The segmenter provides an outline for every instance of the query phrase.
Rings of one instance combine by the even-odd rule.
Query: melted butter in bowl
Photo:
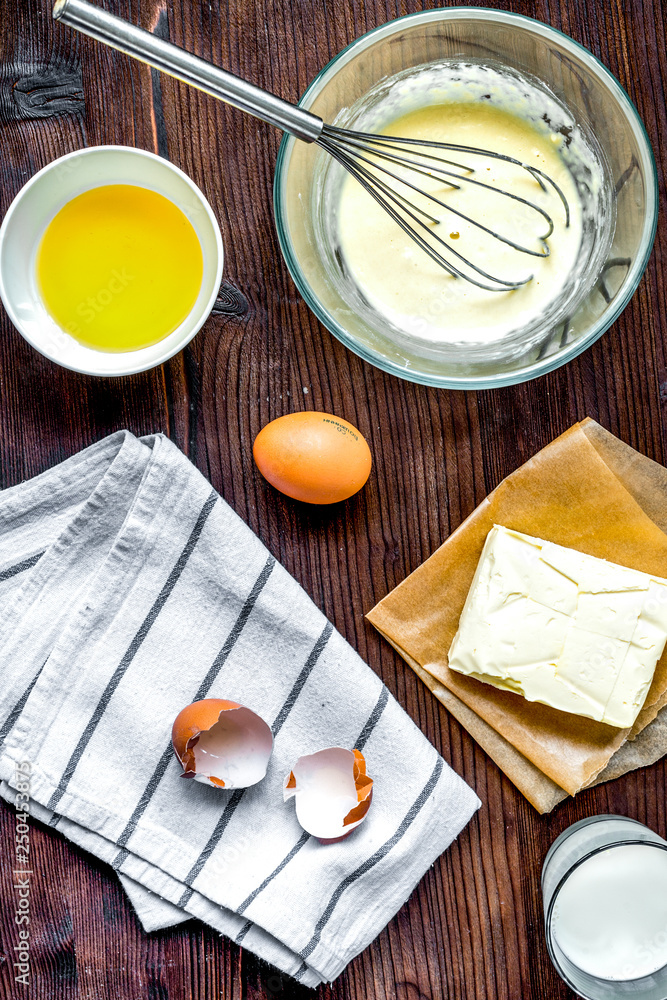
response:
[[[79,194],[65,204],[45,228],[36,256],[37,283],[45,308],[56,323],[82,345],[104,352],[127,352],[154,345],[174,331],[189,315],[200,292],[203,275],[203,254],[196,231],[182,210],[166,197],[144,186],[123,184],[102,185]]]
[[[457,254],[487,274],[511,282],[526,281],[514,290],[489,291],[448,273],[425,253],[351,176],[341,184],[336,216],[339,246],[345,269],[367,304],[401,332],[429,344],[492,344],[534,324],[561,298],[575,271],[582,244],[583,213],[577,185],[561,153],[566,138],[560,133],[538,131],[531,122],[486,101],[439,103],[404,113],[382,129],[383,134],[468,146],[509,156],[543,172],[557,184],[569,205],[569,219],[559,193],[548,183],[545,191],[527,169],[494,157],[442,151],[442,156],[463,165],[447,167],[463,178],[455,189],[440,177],[419,177],[418,186],[443,204],[439,204],[384,175],[396,193],[405,195],[439,221],[428,228],[450,248],[446,250],[417,225],[430,244],[465,273],[487,285],[489,280],[466,265]],[[533,208],[500,192],[506,191],[542,209],[553,221],[554,228],[545,245],[541,238],[548,232],[548,221]],[[480,228],[484,227],[540,256],[521,252]],[[480,224],[475,225],[455,212]]]

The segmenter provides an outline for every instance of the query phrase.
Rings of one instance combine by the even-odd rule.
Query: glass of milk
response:
[[[541,870],[547,944],[552,961],[559,974],[578,995],[588,1000],[625,997],[646,1000],[665,1000],[667,996],[667,842],[639,822],[622,816],[602,815],[582,820],[569,827],[551,846]]]

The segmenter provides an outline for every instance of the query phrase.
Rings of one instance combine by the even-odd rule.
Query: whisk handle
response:
[[[84,0],[56,0],[53,9],[53,18],[101,42],[230,104],[283,130],[307,142],[317,141],[324,125],[319,117],[276,96],[155,35],[103,10]]]

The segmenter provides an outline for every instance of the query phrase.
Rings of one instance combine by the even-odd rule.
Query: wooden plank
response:
[[[667,836],[664,762],[581,795],[541,818],[362,618],[364,612],[421,562],[503,477],[576,420],[588,414],[650,457],[664,462],[667,400],[665,221],[661,218],[655,251],[636,297],[604,339],[570,365],[527,385],[478,393],[439,392],[390,378],[346,351],[310,314],[294,287],[279,253],[272,215],[271,183],[279,139],[276,131],[51,23],[49,0],[1,0],[0,14],[0,212],[34,171],[65,151],[100,143],[124,143],[159,152],[187,172],[204,191],[220,220],[226,252],[225,281],[218,307],[200,335],[180,356],[155,371],[115,381],[71,374],[34,354],[2,314],[0,338],[0,486],[18,483],[117,428],[167,433],[191,458],[383,679],[443,757],[480,793],[484,806],[373,945],[332,985],[316,991],[321,1000],[550,1000],[571,996],[549,964],[542,931],[539,870],[550,841],[572,821],[595,812],[619,812],[638,818]],[[111,870],[35,823],[31,832],[36,874],[33,897],[33,979],[28,995],[36,1000],[143,999],[299,1000],[312,994],[196,922],[160,934],[143,934]],[[366,29],[422,6],[415,0],[312,1],[263,0],[106,0],[107,7],[293,100],[338,50]],[[251,462],[251,440],[266,420],[302,408],[330,409],[356,423],[372,445],[375,466],[367,489],[338,511],[306,510],[268,488]],[[511,10],[547,20],[593,50],[618,76],[638,105],[656,152],[662,184],[667,139],[665,14],[655,0],[614,0],[606,6],[589,0],[506,0]],[[13,814],[0,806],[0,949],[0,997],[16,999],[11,967],[14,936],[11,872]]]

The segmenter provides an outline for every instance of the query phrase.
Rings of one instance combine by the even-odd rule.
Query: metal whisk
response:
[[[503,154],[467,146],[354,131],[326,124],[321,118],[270,93],[154,35],[83,0],[55,0],[53,16],[69,26],[263,120],[304,141],[317,144],[349,172],[426,254],[448,273],[489,291],[509,291],[529,282],[533,275],[513,282],[490,274],[447,243],[434,229],[441,220],[432,214],[437,205],[514,250],[535,257],[549,256],[548,239],[556,228],[552,218],[540,205],[509,190],[498,188],[473,177],[475,167],[443,157],[443,153],[502,160],[528,173],[545,193],[550,185],[562,202],[566,227],[570,224],[567,198],[553,179],[537,168]],[[537,250],[523,246],[453,207],[423,184],[423,177],[444,183],[451,192],[467,184],[494,192],[533,211],[543,231],[535,234],[541,248]]]

